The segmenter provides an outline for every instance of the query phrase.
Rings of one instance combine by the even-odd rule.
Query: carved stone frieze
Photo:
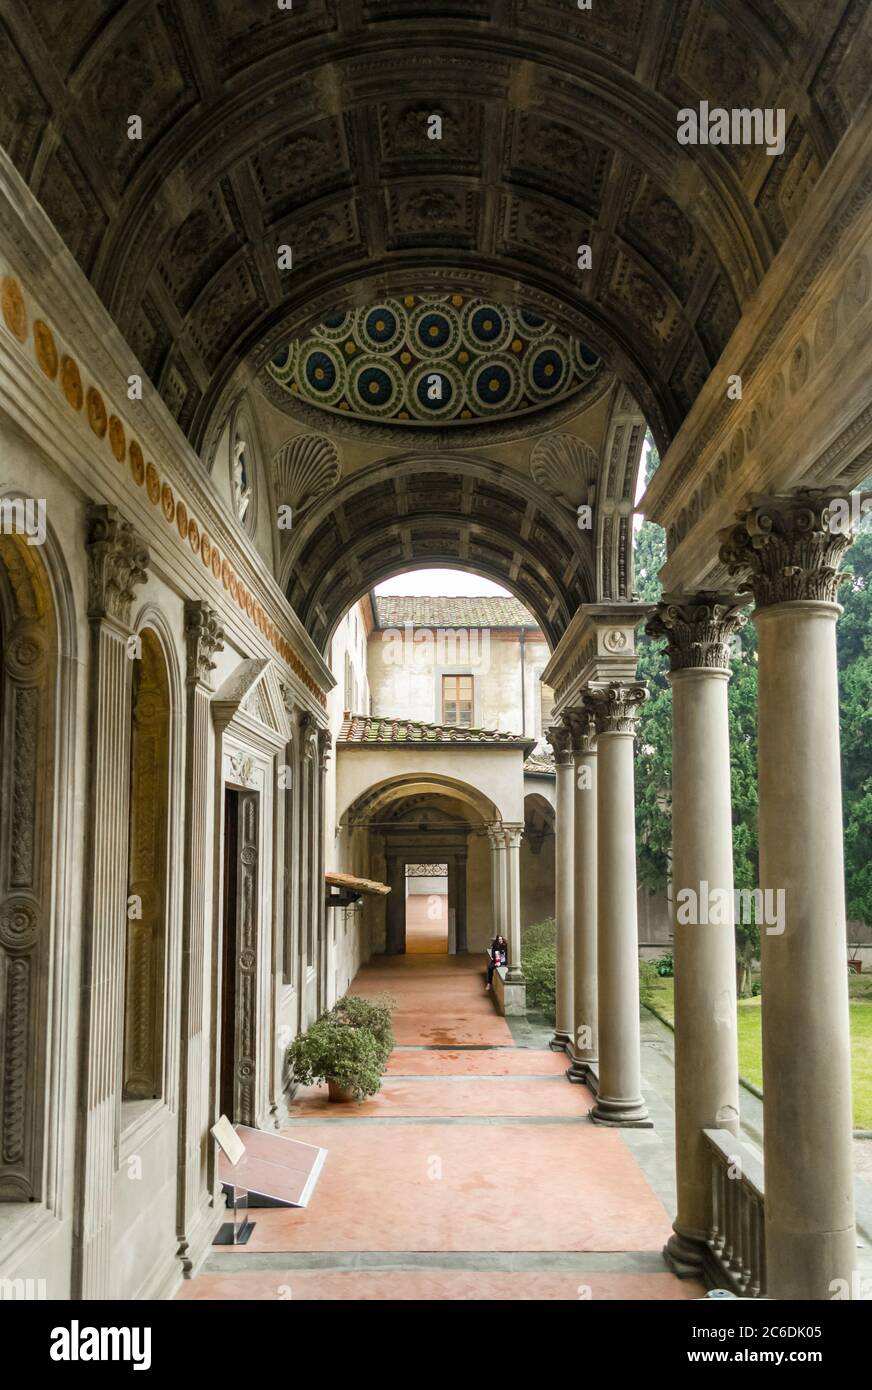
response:
[[[87,525],[87,544],[89,603],[89,616],[96,618],[110,617],[128,627],[136,586],[146,581],[149,552],[143,540],[115,507],[100,504],[89,507]]]

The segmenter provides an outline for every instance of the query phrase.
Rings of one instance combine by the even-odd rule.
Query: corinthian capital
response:
[[[581,705],[566,712],[564,718],[571,732],[572,752],[575,756],[591,752],[594,747],[596,736],[596,725],[593,707],[586,695]]]
[[[589,698],[598,735],[609,733],[635,734],[640,706],[648,699],[649,692],[644,682],[626,683],[615,681],[601,688],[591,691]]]
[[[572,746],[572,736],[570,726],[565,722],[557,722],[549,727],[545,733],[545,737],[552,749],[555,762],[558,766],[566,766],[571,765]]]
[[[317,733],[317,744],[320,770],[325,773],[329,758],[332,751],[333,741],[332,735],[329,729],[325,728],[318,728]]]
[[[739,610],[751,597],[710,591],[701,591],[691,595],[665,595],[646,625],[646,631],[651,638],[667,640],[666,648],[672,672],[684,669],[729,670],[729,642],[745,623],[747,618]]]
[[[129,626],[135,586],[146,582],[149,553],[143,540],[113,505],[93,504],[88,508],[86,537],[89,601],[89,616],[97,618],[111,617],[125,626]]]
[[[187,654],[187,680],[189,684],[201,683],[211,689],[211,672],[215,669],[214,654],[223,649],[225,633],[216,611],[203,600],[186,601],[184,619]]]
[[[740,515],[736,524],[720,533],[720,558],[731,574],[743,576],[753,591],[758,609],[780,603],[806,600],[836,603],[840,583],[848,576],[838,573],[842,558],[851,538],[842,527],[830,527],[830,508],[835,496],[829,491],[804,489],[790,495],[771,497],[752,497],[750,508]]]

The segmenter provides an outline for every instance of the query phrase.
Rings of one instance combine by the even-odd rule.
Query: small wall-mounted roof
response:
[[[432,724],[406,719],[381,716],[353,715],[346,712],[337,740],[337,747],[362,746],[382,747],[389,746],[414,746],[435,744],[505,746],[531,751],[535,745],[535,740],[511,733],[456,726]]]

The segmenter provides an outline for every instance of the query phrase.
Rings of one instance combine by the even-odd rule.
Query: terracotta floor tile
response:
[[[388,1271],[352,1271],[304,1272],[294,1271],[207,1273],[185,1284],[178,1297],[184,1300],[338,1300],[342,1301],[523,1300],[681,1300],[701,1297],[705,1290],[694,1281],[680,1281],[667,1272],[653,1274],[562,1272]]]

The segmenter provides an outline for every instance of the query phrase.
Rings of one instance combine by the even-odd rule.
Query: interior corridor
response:
[[[328,1148],[328,1157],[308,1209],[258,1209],[251,1213],[257,1225],[247,1246],[212,1251],[201,1274],[181,1288],[183,1299],[456,1299],[676,1299],[698,1297],[704,1290],[667,1272],[659,1252],[672,1229],[666,1210],[652,1189],[623,1133],[589,1123],[590,1092],[564,1080],[565,1055],[523,1045],[531,1033],[524,1023],[516,1040],[484,989],[484,956],[416,955],[377,958],[358,973],[352,992],[369,996],[388,990],[394,997],[396,1044],[381,1093],[360,1106],[329,1104],[324,1086],[298,1091],[285,1133]]]

